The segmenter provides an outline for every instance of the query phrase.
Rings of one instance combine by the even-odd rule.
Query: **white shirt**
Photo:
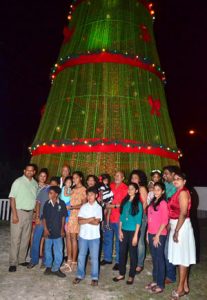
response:
[[[90,218],[95,217],[96,219],[100,219],[101,222],[102,220],[102,207],[95,201],[92,205],[88,203],[85,204],[81,206],[78,216],[79,217],[86,218]],[[98,225],[86,224],[82,224],[81,226],[80,224],[80,229],[79,236],[84,239],[89,240],[97,239],[100,238],[100,224]]]

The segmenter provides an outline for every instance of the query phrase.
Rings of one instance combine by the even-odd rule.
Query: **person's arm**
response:
[[[69,197],[70,195],[71,194],[67,193],[67,188],[66,187],[62,187],[64,188],[64,196]]]
[[[160,219],[161,224],[158,230],[158,231],[153,239],[153,244],[156,248],[157,247],[160,245],[160,241],[159,239],[162,232],[167,226],[168,224],[168,218],[169,214],[168,210],[167,203],[162,201],[160,204],[161,216],[161,221]]]
[[[11,197],[10,198],[10,203],[12,215],[12,222],[13,224],[17,224],[19,221],[19,220],[16,207],[16,203],[15,198]]]
[[[95,220],[95,217],[86,218],[80,217],[78,217],[78,221],[79,225],[90,224],[92,223],[89,223]]]
[[[120,220],[119,225],[119,238],[120,242],[122,242],[124,237],[123,234],[122,227],[122,223]]]
[[[35,209],[36,213],[35,220],[36,225],[39,225],[41,223],[40,220],[40,207],[41,205],[39,201],[37,199]]]
[[[173,238],[174,242],[178,243],[179,242],[178,237],[179,231],[183,224],[187,216],[188,207],[189,201],[189,196],[187,192],[186,191],[182,191],[179,196],[180,212],[179,218],[175,229],[175,234],[174,232]]]
[[[138,236],[140,228],[142,221],[143,211],[143,207],[140,201],[139,203],[139,211],[136,217],[136,227],[134,235],[132,241],[132,245],[135,246],[138,244]]]
[[[148,193],[146,188],[143,186],[141,186],[139,190],[140,190],[140,194],[142,201],[144,211],[148,205],[147,202]]]
[[[47,238],[49,238],[47,237],[51,234],[50,233],[48,229],[46,223],[46,221],[43,217],[44,234],[44,237]]]
[[[61,233],[61,237],[64,237],[65,236],[65,232],[64,228],[65,224],[65,216],[63,216],[62,219]]]
[[[94,225],[99,225],[101,221],[101,219],[99,218],[95,218],[89,222],[89,224]]]

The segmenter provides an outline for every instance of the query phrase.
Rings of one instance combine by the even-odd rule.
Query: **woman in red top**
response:
[[[177,191],[171,198],[168,204],[169,209],[170,225],[169,247],[168,250],[168,258],[171,263],[179,266],[179,281],[178,285],[177,290],[172,292],[172,300],[178,299],[183,296],[189,293],[188,276],[188,270],[190,265],[196,263],[195,242],[193,231],[190,219],[191,198],[190,194],[188,190],[185,186],[186,180],[186,176],[180,172],[176,172],[174,176],[173,184],[176,186]]]

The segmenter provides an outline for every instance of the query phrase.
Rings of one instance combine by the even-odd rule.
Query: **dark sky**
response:
[[[0,96],[1,106],[0,129],[1,146],[0,151],[0,162],[8,162],[18,169],[28,160],[27,148],[32,142],[39,124],[41,107],[46,101],[50,87],[49,75],[51,67],[56,61],[63,38],[62,34],[64,25],[67,24],[67,15],[70,1],[62,0],[39,0],[33,1],[23,0],[15,1],[7,0],[2,3],[0,9],[1,13],[0,54]],[[166,72],[167,79],[166,92],[169,109],[178,145],[183,150],[184,156],[181,161],[182,168],[187,174],[192,183],[196,185],[206,185],[207,156],[207,123],[206,119],[207,109],[206,101],[207,75],[207,62],[206,58],[207,52],[206,36],[207,28],[206,18],[207,12],[207,1],[182,0],[159,0],[155,2],[156,20],[154,25],[157,45],[162,67]],[[195,129],[198,133],[192,137],[188,133],[188,129]]]

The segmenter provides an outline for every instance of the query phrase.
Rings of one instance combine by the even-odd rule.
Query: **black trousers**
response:
[[[119,272],[121,276],[125,276],[126,272],[126,265],[128,256],[128,252],[129,252],[130,258],[130,264],[129,277],[130,277],[134,278],[136,273],[137,259],[137,246],[132,246],[132,240],[134,236],[135,231],[130,231],[122,230],[123,232],[123,240],[120,244],[119,248],[120,252],[119,261]]]

